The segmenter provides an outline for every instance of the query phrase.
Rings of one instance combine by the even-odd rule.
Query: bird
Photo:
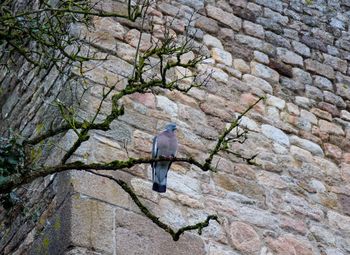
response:
[[[153,185],[152,189],[157,192],[162,193],[166,192],[167,178],[167,174],[170,167],[173,162],[168,159],[174,158],[177,151],[178,143],[175,132],[177,128],[176,123],[169,123],[165,126],[165,130],[153,138],[152,155],[152,159],[157,159],[164,158],[164,160],[152,162],[151,167],[152,165],[152,177]]]

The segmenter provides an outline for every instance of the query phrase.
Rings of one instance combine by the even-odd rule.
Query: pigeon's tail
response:
[[[171,163],[172,162],[163,161],[159,161],[153,166],[152,171],[153,187],[151,188],[155,191],[162,193],[166,192],[167,177],[167,173],[170,167]]]

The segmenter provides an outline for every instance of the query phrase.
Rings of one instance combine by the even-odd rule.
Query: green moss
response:
[[[54,225],[54,229],[57,231],[59,231],[61,228],[61,222],[60,218],[57,218]]]
[[[43,242],[42,240],[43,248],[46,250],[48,250],[50,243],[50,241],[48,237],[44,237]]]

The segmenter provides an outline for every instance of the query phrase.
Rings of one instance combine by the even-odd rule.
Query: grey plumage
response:
[[[178,144],[175,132],[176,128],[176,124],[171,123],[166,126],[164,131],[158,135],[154,137],[153,141],[152,152],[152,158],[156,159],[162,157],[168,158],[175,157],[177,149]],[[172,162],[165,160],[154,162],[152,164],[152,172],[153,190],[159,192],[166,192],[167,174]]]

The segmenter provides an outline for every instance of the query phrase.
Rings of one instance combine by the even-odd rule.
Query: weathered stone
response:
[[[305,44],[311,48],[313,49],[317,49],[323,51],[323,52],[327,52],[327,48],[325,44],[320,40],[316,38],[306,35],[305,35],[301,38],[301,42]]]
[[[323,90],[326,90],[333,91],[333,87],[332,82],[328,79],[324,77],[315,75],[314,78],[314,82],[313,84],[319,88]]]
[[[349,85],[342,83],[337,83],[335,84],[336,86],[336,93],[340,96],[349,100],[350,100],[350,85]]]
[[[295,115],[299,115],[300,113],[298,106],[292,103],[287,103],[287,109],[289,113]]]
[[[219,27],[216,21],[212,19],[208,18],[204,16],[198,16],[200,17],[196,20],[195,27],[203,30],[204,31],[209,32],[207,33],[213,34],[217,33],[219,31]]]
[[[250,36],[239,34],[238,33],[235,37],[236,41],[237,41],[242,44],[247,45],[248,47],[257,49],[261,50],[262,47],[263,49],[264,42],[261,40]]]
[[[324,64],[330,65],[332,67],[336,70],[337,70],[343,73],[346,73],[347,69],[347,61],[341,59],[327,54],[323,54],[324,58]]]
[[[295,99],[295,104],[302,107],[307,108],[309,108],[311,105],[311,103],[309,99],[305,97],[296,96]]]
[[[293,74],[293,78],[297,81],[303,84],[307,84],[311,85],[312,83],[312,79],[311,74],[299,68],[293,68],[292,70]]]
[[[288,187],[288,184],[277,174],[265,171],[261,171],[257,176],[258,183],[263,186],[265,186],[276,189],[284,189]]]
[[[288,40],[281,36],[272,32],[268,31],[265,32],[265,37],[267,41],[276,46],[283,47],[289,49],[291,48],[291,46]]]
[[[161,109],[162,110],[171,116],[177,116],[178,108],[177,104],[174,102],[168,99],[167,97],[163,96],[156,96],[157,108]]]
[[[243,24],[243,28],[245,33],[264,40],[265,34],[264,28],[260,25],[253,23],[249,21],[244,21]]]
[[[337,135],[341,135],[341,136],[345,135],[345,134],[342,128],[339,126],[333,123],[323,120],[319,120],[319,122],[320,130],[327,133]]]
[[[209,49],[211,48],[215,48],[224,49],[222,44],[220,40],[215,37],[212,36],[208,34],[206,34],[206,36],[205,34],[203,38],[203,42]]]
[[[330,225],[334,228],[338,229],[342,231],[346,231],[348,232],[350,228],[350,217],[342,215],[337,212],[329,210],[327,214],[329,222]]]
[[[297,41],[292,41],[292,45],[294,50],[301,55],[306,57],[310,57],[311,53],[310,52],[310,48],[308,47],[304,44]]]
[[[219,21],[220,22],[230,27],[234,30],[239,31],[242,25],[242,20],[234,15],[230,13],[226,12],[221,9],[218,8],[211,5],[207,5],[206,9],[208,16]]]
[[[349,112],[345,110],[341,110],[341,114],[340,117],[345,120],[350,121],[350,112]]]
[[[268,55],[265,54],[259,51],[254,51],[254,60],[256,60],[258,62],[265,64],[269,64],[269,59]]]
[[[333,233],[326,229],[325,227],[317,225],[312,225],[310,228],[310,230],[316,239],[318,241],[328,245],[334,245],[336,240]]]
[[[246,74],[244,74],[242,78],[244,79],[241,79],[249,85],[249,86],[253,87],[257,87],[270,94],[272,94],[273,90],[272,86],[266,81],[260,78],[256,77],[252,75]]]
[[[324,97],[324,96],[321,90],[313,86],[307,85],[305,87],[305,96],[311,99],[313,99],[317,101],[322,101]]]
[[[250,66],[242,59],[234,59],[233,62],[233,66],[242,73],[250,73]]]
[[[334,94],[328,91],[324,91],[324,97],[325,101],[335,105],[341,108],[345,108],[346,107],[346,103],[344,101],[341,97]]]
[[[261,243],[259,236],[256,232],[253,227],[242,222],[232,222],[231,226],[230,227],[230,234],[232,243],[235,249],[236,249],[244,253],[251,254],[257,254],[258,251],[260,251]]]
[[[283,7],[282,2],[277,2],[269,0],[258,0],[255,2],[261,5],[265,6],[271,9],[281,13],[283,11]]]
[[[291,145],[290,150],[291,155],[297,160],[301,161],[302,162],[312,162],[312,155],[309,151],[305,150],[293,145]]]
[[[228,79],[229,77],[227,73],[218,68],[209,66],[209,65],[200,64],[199,66],[198,64],[198,70],[202,73],[207,75],[211,75],[212,78],[218,81],[224,82],[228,82]]]
[[[303,235],[306,233],[307,227],[305,223],[301,220],[295,218],[284,216],[282,216],[280,221],[281,227],[287,230],[287,231],[292,230],[297,232]]]
[[[110,205],[106,203],[81,197],[78,193],[72,197],[71,215],[71,240],[74,245],[85,247],[91,247],[107,252],[113,253],[114,242],[113,238],[114,224],[114,208]]]
[[[283,77],[281,77],[280,80],[281,85],[286,88],[293,91],[304,91],[305,85],[303,83],[295,81],[294,80]]]
[[[275,83],[279,81],[279,74],[274,70],[262,64],[255,62],[251,62],[251,69],[252,75],[262,78],[270,82]]]
[[[289,20],[288,17],[282,15],[276,12],[275,12],[268,8],[264,8],[264,16],[271,20],[272,20],[282,25],[282,26],[286,26]]]
[[[335,105],[330,104],[325,102],[320,102],[319,104],[318,102],[318,107],[323,110],[328,112],[334,117],[338,117],[340,116],[340,112]]]
[[[262,125],[261,128],[263,134],[267,137],[283,145],[289,146],[289,139],[287,135],[282,131],[279,129],[269,125]]]
[[[326,143],[324,145],[325,151],[325,155],[331,158],[336,159],[340,159],[342,156],[342,150],[337,146],[332,144]]]
[[[279,60],[274,60],[276,59],[271,58],[268,65],[271,68],[277,71],[280,75],[291,78],[293,77],[292,70],[292,66],[285,64]]]
[[[275,239],[269,238],[268,240],[268,244],[269,246],[276,255],[297,255],[295,254],[302,255],[313,255],[312,246],[307,242],[306,241],[297,239],[295,236],[291,235],[285,235]]]
[[[268,95],[267,98],[266,102],[269,106],[270,105],[274,106],[280,110],[284,110],[283,109],[285,106],[285,101],[281,99],[274,96]]]
[[[294,65],[303,66],[303,58],[300,56],[291,51],[287,50],[288,49],[278,47],[277,50],[277,55],[283,62]]]
[[[327,65],[323,64],[320,63],[311,59],[308,59],[304,61],[306,70],[308,70],[324,76],[325,76],[330,79],[334,79],[335,78],[335,74],[333,68]]]
[[[290,139],[290,143],[297,146],[309,151],[313,154],[319,156],[324,156],[324,154],[322,148],[317,144],[311,141],[297,137],[298,136],[291,136]]]
[[[214,60],[220,63],[222,63],[229,66],[232,66],[232,57],[230,53],[219,48],[212,48],[211,53]]]
[[[131,254],[160,254],[159,252],[160,246],[162,251],[161,253],[169,255],[174,253],[183,255],[188,254],[188,252],[195,254],[205,254],[204,245],[203,241],[199,237],[189,234],[184,234],[177,243],[173,241],[170,235],[164,235],[163,230],[159,228],[149,220],[138,214],[120,209],[116,209],[115,218],[116,229],[115,230],[115,235],[111,234],[110,237],[115,239],[116,253],[119,254],[126,254],[131,252]]]

